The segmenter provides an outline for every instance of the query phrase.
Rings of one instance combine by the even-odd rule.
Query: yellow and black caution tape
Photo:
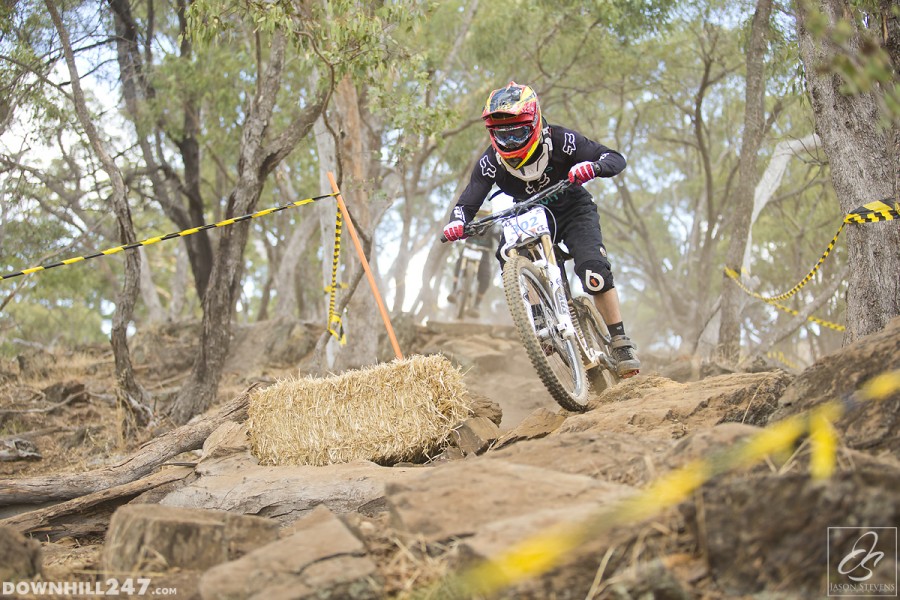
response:
[[[69,265],[99,257],[106,256],[172,239],[188,236],[204,230],[223,227],[244,221],[257,218],[287,209],[292,207],[305,205],[329,197],[337,196],[337,192],[295,201],[276,207],[262,210],[254,213],[228,219],[212,224],[207,224],[129,244],[119,246],[88,255],[70,258],[65,260],[50,264],[34,267],[17,272],[4,275],[0,275],[0,280],[8,279],[54,268]]]
[[[656,480],[641,492],[579,522],[557,526],[524,540],[495,557],[423,590],[419,598],[468,598],[491,595],[509,586],[544,573],[561,564],[569,554],[586,542],[619,525],[641,521],[688,499],[693,492],[713,477],[737,469],[751,466],[773,456],[791,454],[802,435],[808,434],[810,453],[810,473],[815,478],[828,478],[836,467],[838,439],[833,423],[843,415],[846,405],[863,401],[884,399],[900,391],[900,369],[878,375],[867,382],[847,402],[835,401],[827,402],[807,412],[787,418],[765,429],[738,445],[717,452],[705,460],[696,460]]]
[[[786,366],[791,369],[801,371],[801,367],[789,359],[783,352],[779,351],[770,351],[766,353],[767,357],[780,363]]]
[[[875,201],[857,208],[846,215],[841,225],[824,252],[815,265],[805,277],[792,288],[785,293],[769,297],[764,296],[750,289],[741,282],[736,270],[725,267],[724,272],[730,278],[746,293],[779,309],[795,315],[800,313],[777,303],[794,295],[812,279],[833,249],[845,225],[849,223],[860,224],[891,220],[900,218],[900,203],[889,204],[885,201]],[[843,331],[846,327],[809,316],[808,320],[838,331]]]
[[[336,214],[333,258],[331,278],[331,285],[325,288],[325,291],[329,293],[329,311],[327,329],[328,332],[339,341],[340,345],[346,345],[346,337],[344,333],[341,317],[336,312],[336,294],[338,286],[337,280],[337,276],[341,246],[342,228],[342,213],[339,207]]]

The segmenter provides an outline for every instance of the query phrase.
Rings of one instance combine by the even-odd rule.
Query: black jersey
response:
[[[468,184],[460,196],[457,206],[462,208],[468,220],[472,220],[494,185],[507,194],[516,199],[524,199],[555,183],[567,178],[570,168],[581,161],[599,162],[601,167],[598,177],[612,177],[621,172],[626,166],[626,161],[621,154],[572,130],[560,126],[550,125],[550,158],[542,174],[532,181],[526,181],[515,176],[501,164],[494,149],[490,147],[484,152],[474,167]],[[552,208],[564,210],[567,200],[565,195],[555,202]]]

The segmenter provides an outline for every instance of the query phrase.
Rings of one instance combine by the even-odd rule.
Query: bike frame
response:
[[[576,326],[574,302],[567,276],[563,272],[564,267],[558,263],[554,249],[555,244],[548,231],[536,235],[521,227],[517,219],[537,207],[544,207],[555,199],[556,195],[562,192],[571,185],[566,179],[525,200],[506,207],[502,207],[491,215],[467,224],[464,229],[468,235],[481,235],[495,223],[499,222],[504,225],[504,233],[510,227],[519,235],[516,242],[504,247],[508,256],[524,255],[537,267],[548,283],[551,291],[558,331],[566,339],[575,338],[585,360],[585,368],[590,369],[603,363],[607,368],[612,368],[612,361],[589,344],[580,327]],[[496,196],[492,201],[496,209],[498,204]]]

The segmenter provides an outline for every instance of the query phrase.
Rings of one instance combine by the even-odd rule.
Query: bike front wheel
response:
[[[541,270],[525,257],[513,256],[505,265],[503,271],[503,282],[506,300],[514,323],[528,355],[541,380],[556,402],[565,409],[576,412],[585,411],[589,395],[589,387],[575,336],[564,337],[560,331],[551,293]]]

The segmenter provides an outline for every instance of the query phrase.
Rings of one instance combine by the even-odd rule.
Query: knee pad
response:
[[[594,295],[608,291],[614,287],[613,278],[610,261],[605,260],[589,260],[582,264],[576,266],[576,272],[580,279],[585,292],[589,294]]]

